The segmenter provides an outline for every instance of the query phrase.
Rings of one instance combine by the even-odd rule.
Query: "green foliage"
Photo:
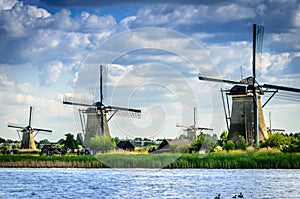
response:
[[[136,137],[135,136],[134,141],[142,141],[142,138],[140,137]]]
[[[201,133],[201,134],[197,136],[195,140],[192,144],[193,150],[198,151],[196,152],[200,151],[201,148],[203,143],[204,143],[205,137],[205,135]]]
[[[296,143],[285,146],[282,148],[282,152],[290,152],[288,153],[295,152],[300,152],[300,142],[299,141]]]
[[[114,149],[116,145],[114,139],[107,136],[103,136],[97,135],[90,139],[90,148],[93,150],[102,152],[106,152]]]
[[[191,145],[180,145],[182,146],[174,145],[170,145],[170,151],[173,153],[183,153],[187,152],[190,146]]]
[[[207,152],[211,151],[216,145],[216,139],[215,139],[211,136],[207,134],[202,133],[198,135],[195,140],[192,144],[193,150],[199,152],[197,151],[204,150]]]
[[[169,149],[170,147],[170,152],[175,153],[177,149],[178,145],[170,145]]]
[[[64,145],[62,144],[56,144],[56,148],[59,149],[65,148],[64,147]]]
[[[45,140],[41,140],[40,139],[39,144],[50,144],[50,141],[47,139],[43,139]]]
[[[3,143],[7,142],[6,141],[6,140],[0,137],[0,144]]]
[[[58,143],[56,144],[63,144],[65,140],[62,138],[56,142]]]
[[[282,148],[292,144],[294,144],[296,143],[298,139],[293,136],[290,136],[278,133],[273,134],[269,135],[269,138],[262,143],[261,146],[262,147],[273,148],[282,149]]]
[[[14,143],[14,141],[10,139],[8,139],[7,138],[6,143]]]
[[[294,137],[298,139],[299,141],[300,139],[300,132],[298,133],[296,133],[292,135]]]
[[[220,138],[219,143],[222,148],[227,141],[228,139],[228,132],[227,131],[223,131],[220,136]]]
[[[291,137],[290,140],[291,143],[288,145],[283,146],[282,151],[285,152],[300,152],[300,145],[299,134],[297,135],[293,135],[292,137],[290,136]]]
[[[213,152],[219,152],[223,150],[221,146],[215,146],[212,151]]]
[[[68,167],[79,168],[107,168],[107,166],[115,168],[206,168],[215,169],[219,168],[228,169],[258,169],[256,168],[267,169],[273,168],[276,169],[300,169],[300,153],[263,152],[252,152],[254,151],[237,154],[227,153],[211,153],[201,156],[198,154],[176,154],[171,153],[157,154],[108,154],[110,153],[102,154],[98,154],[95,156],[85,156],[69,155],[61,156],[57,155],[51,156],[44,156],[24,154],[8,155],[0,155],[0,167],[35,167],[39,168],[60,167],[64,168]]]
[[[153,146],[154,145],[155,147],[155,143],[152,141],[145,141],[143,146]]]
[[[10,145],[5,144],[0,146],[0,150],[2,154],[6,154],[10,147],[8,146]]]
[[[22,143],[23,142],[19,141],[15,143],[16,149],[21,149]]]
[[[233,141],[229,140],[226,142],[225,143],[223,146],[223,148],[227,151],[233,150],[235,145]]]
[[[72,151],[73,153],[75,148],[76,150],[78,147],[78,141],[74,139],[74,135],[70,133],[66,134],[65,133],[66,138],[63,142],[65,148],[73,150]]]
[[[187,136],[185,134],[181,134],[178,138],[179,139],[187,139]]]
[[[114,140],[114,141],[116,144],[120,142],[120,138],[119,137],[115,137]]]
[[[243,136],[239,135],[238,139],[235,144],[236,144],[236,147],[237,149],[246,150],[247,146],[248,146],[247,142]]]

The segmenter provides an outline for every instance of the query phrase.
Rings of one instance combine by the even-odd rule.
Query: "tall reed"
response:
[[[110,154],[98,154],[95,156],[88,155],[82,156],[73,155],[57,156],[22,155],[0,155],[0,167],[30,167],[39,168],[43,167],[47,168],[49,167],[66,168],[70,167],[79,168],[105,168],[109,167],[118,168],[169,168],[173,169],[180,168],[187,168],[228,169],[248,169],[265,168],[300,169],[300,153],[261,152],[257,152],[236,153],[210,153],[206,155],[194,154],[175,154],[171,153],[157,154],[120,154],[116,153]]]

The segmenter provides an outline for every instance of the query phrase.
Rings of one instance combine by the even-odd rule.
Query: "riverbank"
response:
[[[77,156],[78,155],[52,156],[47,156],[31,155],[27,154],[3,155],[0,156],[0,167],[27,168],[110,168],[168,168],[172,169],[187,168],[225,169],[300,169],[300,153],[263,152],[253,152],[227,153],[210,153],[205,155],[195,154],[171,154],[167,153],[163,154],[132,154],[128,153],[124,154],[113,153],[104,154]]]

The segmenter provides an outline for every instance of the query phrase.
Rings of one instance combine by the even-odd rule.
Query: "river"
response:
[[[300,170],[266,170],[262,169],[252,170],[203,169],[176,169],[172,170],[166,169],[68,169],[53,168],[45,169],[22,168],[18,169],[14,168],[0,168],[0,198],[76,198],[157,198],[161,199],[166,198],[209,198],[214,199],[219,193],[222,199],[229,198],[242,192],[244,198],[258,199],[277,198],[300,198]]]

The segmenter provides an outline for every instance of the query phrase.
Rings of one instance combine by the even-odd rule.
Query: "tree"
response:
[[[272,147],[277,148],[284,152],[300,152],[300,148],[299,133],[287,135],[277,133],[272,135],[271,135],[268,140],[265,141],[264,144],[265,147]],[[277,139],[279,140],[276,140]]]
[[[8,146],[10,145],[5,144],[4,145],[0,145],[0,150],[2,154],[6,154],[10,147]]]
[[[227,131],[223,131],[220,136],[220,138],[219,143],[222,148],[223,146],[227,141],[228,139],[228,132]]]
[[[76,150],[78,147],[78,141],[74,139],[74,135],[70,133],[66,134],[65,133],[66,138],[63,142],[65,148],[73,150],[72,151],[73,153],[75,148]]]
[[[50,144],[50,141],[47,139],[43,139],[45,140],[41,140],[40,139],[39,144]]]
[[[226,151],[229,151],[234,149],[234,145],[235,145],[233,141],[229,140],[227,141],[226,141],[223,147]]]
[[[152,141],[145,141],[143,146],[151,146],[156,144]]]
[[[192,146],[195,151],[199,151],[204,149],[206,151],[211,151],[214,147],[216,144],[216,140],[211,136],[207,134],[202,133],[198,135],[195,140],[192,144]]]
[[[239,135],[238,139],[235,144],[236,144],[236,147],[237,149],[246,150],[247,146],[247,143],[244,137],[240,135]]]
[[[0,144],[3,143],[7,142],[6,141],[5,139],[0,137]]]
[[[116,144],[120,142],[120,138],[119,137],[115,137],[114,140],[114,141]]]
[[[102,152],[106,152],[114,149],[116,145],[114,139],[107,136],[103,136],[97,135],[90,139],[90,148],[93,150]]]
[[[136,137],[135,136],[134,141],[142,141],[142,138],[140,137]]]
[[[269,135],[269,138],[262,143],[261,147],[273,148],[282,149],[283,146],[286,146],[295,143],[297,140],[298,139],[293,136],[288,136],[280,133],[277,133]]]
[[[58,140],[57,143],[58,144],[64,145],[63,144],[65,140],[62,138]]]

